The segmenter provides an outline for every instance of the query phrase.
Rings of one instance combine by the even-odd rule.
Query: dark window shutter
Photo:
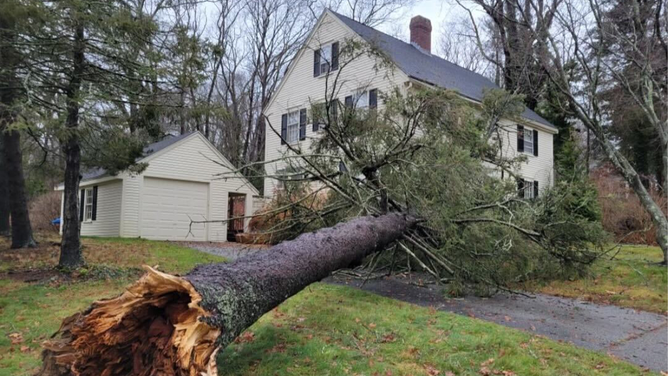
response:
[[[301,109],[300,112],[300,120],[299,135],[299,139],[301,140],[305,140],[306,136],[307,113],[306,109]]]
[[[518,125],[517,128],[517,152],[519,153],[524,152],[524,128],[522,125]]]
[[[538,198],[539,192],[539,185],[538,181],[534,181],[533,190],[534,188],[534,198]]]
[[[314,77],[316,77],[320,75],[320,49],[314,51]]]
[[[281,144],[285,144],[286,143],[287,135],[287,114],[283,114],[282,116],[281,125]]]
[[[336,42],[332,44],[331,49],[331,60],[332,58],[331,65],[331,70],[335,70],[338,69],[339,59],[339,44],[340,43]]]
[[[323,119],[325,115],[322,111],[326,111],[326,107],[325,104],[319,104],[313,107],[313,109],[315,109],[317,113],[312,113],[312,128],[313,132],[317,132],[320,128],[320,124],[324,121]]]
[[[369,91],[369,107],[372,108],[376,108],[377,106],[377,89],[373,89]]]
[[[525,187],[524,180],[522,179],[517,179],[517,183],[518,195],[520,198],[524,198],[524,185]]]
[[[98,186],[94,186],[93,189],[93,195],[92,214],[92,218],[91,218],[94,222],[96,219],[97,206],[98,190]]]
[[[315,132],[319,131],[320,120],[319,120],[314,117],[313,120],[312,127],[312,131]]]
[[[84,219],[84,214],[85,196],[85,189],[81,189],[80,194],[80,217],[80,221],[83,221]]]
[[[346,96],[344,100],[345,106],[348,108],[352,108],[353,106],[353,97],[351,96]]]
[[[538,156],[538,131],[534,129],[533,132],[533,148],[534,156]]]
[[[335,123],[337,122],[338,114],[338,100],[332,100],[330,103],[330,121]]]

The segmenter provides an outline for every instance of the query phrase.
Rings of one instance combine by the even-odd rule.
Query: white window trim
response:
[[[299,142],[300,113],[300,109],[296,109],[296,110],[288,112],[287,115],[286,141],[287,143],[292,144]],[[294,139],[290,138],[293,134],[294,131]],[[294,119],[290,118],[294,115]],[[293,121],[296,119],[296,122]]]
[[[85,188],[84,191],[84,222],[92,222],[93,202],[93,188]],[[89,211],[90,208],[90,213]]]
[[[529,128],[525,127],[523,133],[524,131],[524,150],[523,152],[532,156],[534,156],[534,136],[533,132],[536,132],[536,130]],[[527,147],[527,144],[531,146],[530,151]]]

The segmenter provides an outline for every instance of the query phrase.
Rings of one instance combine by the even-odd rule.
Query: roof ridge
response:
[[[360,22],[345,15],[339,13],[335,11],[330,8],[326,8],[337,16],[346,18],[351,21],[356,23],[361,26],[365,27],[383,35],[410,46],[414,48],[419,51],[419,49],[413,44],[400,39],[375,28]],[[428,56],[436,58],[477,75],[486,79],[496,85],[493,81],[483,75],[472,70],[450,61],[436,54],[429,52]]]

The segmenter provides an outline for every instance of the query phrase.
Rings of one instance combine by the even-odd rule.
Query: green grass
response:
[[[321,284],[315,284],[281,305],[278,309],[266,315],[218,357],[219,374],[240,376],[331,375],[499,375],[517,375],[639,375],[644,373],[639,368],[610,357],[476,319],[419,307],[346,287]]]
[[[487,322],[411,305],[345,287],[315,283],[261,319],[218,357],[219,374],[247,376],[316,375],[447,375],[481,375],[488,371],[491,375],[541,375],[639,375],[644,373],[639,368],[607,356]],[[95,300],[116,295],[131,281],[132,276],[106,280],[91,280],[62,284],[31,284],[9,279],[0,273],[0,376],[31,375],[39,367],[40,343],[57,330],[62,319],[86,307]],[[121,239],[84,239],[86,259],[113,266],[133,268],[142,264],[157,265],[167,272],[182,273],[196,264],[220,259],[169,243]],[[14,269],[31,264],[25,257],[14,257],[13,251],[4,250],[0,243],[0,259]],[[44,244],[40,254],[37,250],[30,256],[37,262],[47,264],[53,260],[52,249]]]
[[[659,247],[625,245],[612,261],[608,257],[597,261],[591,269],[589,277],[572,281],[554,281],[544,285],[528,285],[523,287],[529,290],[555,295],[582,299],[604,304],[608,304],[666,314],[668,306],[668,268],[655,264],[663,259]]]
[[[84,280],[71,283],[26,283],[10,279],[0,274],[0,376],[33,374],[40,364],[39,356],[41,343],[56,331],[64,318],[89,306],[93,301],[120,294],[129,283],[136,279],[136,273],[120,273],[120,278]],[[137,239],[99,238],[84,238],[84,256],[89,264],[132,270],[144,265],[159,266],[160,270],[172,273],[184,273],[198,264],[223,261],[223,258],[203,253],[171,243]],[[0,244],[0,262],[5,270],[21,270],[27,268],[48,267],[56,264],[58,251],[57,246],[52,246],[47,238],[42,239],[40,247],[34,250],[8,250],[8,243]],[[20,340],[13,344],[11,334],[20,334]]]

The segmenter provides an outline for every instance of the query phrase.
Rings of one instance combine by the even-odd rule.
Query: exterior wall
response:
[[[114,181],[97,184],[93,184],[98,186],[96,221],[85,221],[81,223],[81,236],[87,236],[119,237],[120,232],[121,206],[121,200],[123,189],[123,184],[121,180],[112,180]],[[82,184],[81,189],[89,188],[94,185]]]
[[[323,45],[338,41],[341,45],[348,39],[363,40],[337,19],[326,13],[305,46],[297,56],[271,104],[265,112],[270,124],[266,125],[265,158],[266,175],[273,175],[287,165],[283,161],[269,162],[278,159],[288,153],[286,146],[280,144],[280,137],[276,132],[280,133],[282,114],[302,108],[310,109],[311,104],[323,102],[326,90],[331,90],[333,77],[338,71],[330,74],[329,83],[324,74],[313,78],[313,51]],[[341,84],[337,97],[342,103],[345,97],[354,93],[360,88],[377,89],[382,93],[397,87],[406,93],[406,83],[410,81],[404,73],[397,69],[387,69],[378,70],[375,66],[376,60],[367,56],[362,56],[341,69],[339,80]],[[553,169],[553,131],[543,127],[524,124],[526,128],[539,129],[539,156],[527,155],[527,162],[522,165],[518,174],[529,180],[539,181],[540,190],[552,186],[554,180]],[[505,156],[516,156],[516,126],[514,122],[502,121],[507,130],[501,132]],[[306,129],[306,140],[296,142],[293,146],[302,150],[308,150],[312,141],[319,133],[313,133],[310,116]],[[264,186],[264,198],[273,197],[278,181],[267,177]],[[378,106],[382,107],[380,96]]]
[[[522,164],[520,170],[515,173],[522,176],[527,180],[538,181],[540,190],[553,186],[554,182],[553,134],[536,126],[523,124],[526,129],[538,130],[538,156],[526,153],[520,153],[526,156],[527,161]],[[504,129],[500,132],[501,136],[503,155],[510,157],[514,157],[518,155],[517,148],[517,128],[516,123],[504,120],[501,123]]]
[[[123,186],[121,210],[121,226],[120,237],[139,237],[140,210],[139,205],[141,189],[144,177],[135,175],[126,175],[123,180]]]
[[[313,51],[321,46],[338,41],[342,50],[346,41],[352,39],[363,40],[332,15],[326,13],[305,46],[296,57],[278,92],[265,113],[271,125],[266,125],[265,154],[265,162],[280,158],[287,152],[287,147],[280,144],[280,136],[275,133],[280,131],[282,114],[302,108],[309,110],[312,104],[324,102],[326,92],[330,92],[335,78],[339,74],[338,83],[339,89],[336,96],[342,104],[345,97],[353,94],[360,89],[377,89],[380,93],[388,92],[395,87],[403,88],[403,83],[408,81],[408,77],[397,69],[383,68],[378,70],[374,66],[378,63],[376,59],[365,55],[356,59],[346,66],[341,67],[345,57],[340,57],[340,69],[329,74],[322,74],[317,77],[313,77]],[[310,115],[306,129],[306,139],[293,145],[307,151],[312,139],[319,135],[312,130]],[[265,179],[264,196],[268,198],[273,196],[277,181],[270,178]],[[285,167],[285,163],[279,162],[266,164],[266,174],[272,175]],[[379,94],[378,106],[382,108],[382,101]]]
[[[219,179],[216,175],[225,172],[226,168],[219,164],[227,164],[209,143],[200,134],[196,134],[160,152],[148,161],[148,167],[139,175],[125,177],[123,187],[123,215],[121,237],[141,237],[141,194],[144,177],[148,177],[210,183],[208,202],[208,220],[227,220],[228,192],[246,193],[246,213],[252,213],[253,207],[253,195],[258,194],[245,179]],[[207,241],[225,241],[227,236],[227,227],[225,222],[207,224]]]

